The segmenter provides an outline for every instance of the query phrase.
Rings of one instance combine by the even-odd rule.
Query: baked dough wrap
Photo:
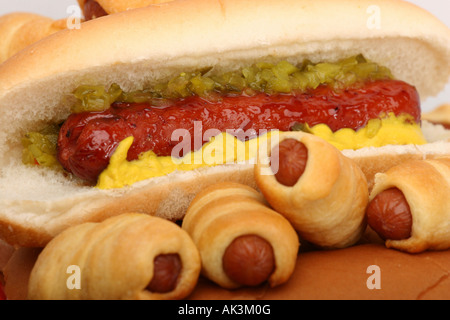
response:
[[[258,153],[257,163],[255,167],[255,180],[264,197],[275,210],[285,216],[293,225],[302,239],[324,248],[342,248],[355,244],[360,238],[366,227],[365,211],[368,201],[368,187],[366,178],[359,167],[350,159],[346,157],[336,148],[324,140],[310,134],[302,132],[281,132],[277,139],[272,139],[270,148],[261,148]],[[283,185],[278,182],[272,169],[270,159],[272,149],[285,139],[294,139],[303,143],[307,149],[308,157],[305,170],[293,187]]]
[[[103,9],[107,14],[113,14],[133,9],[144,7],[151,5],[164,3],[172,1],[174,0],[95,0]],[[78,0],[79,5],[84,14],[84,6],[87,0]]]
[[[202,261],[202,275],[224,288],[233,289],[243,286],[228,277],[223,267],[223,257],[226,250],[233,240],[244,235],[256,235],[268,241],[272,247],[275,261],[275,268],[267,281],[272,288],[287,281],[294,270],[300,244],[296,232],[286,219],[268,207],[261,194],[254,189],[242,184],[225,182],[210,186],[197,195],[188,209],[181,227],[188,232],[199,250]]]
[[[15,12],[4,15],[0,17],[0,63],[5,61],[18,52],[28,46],[56,32],[66,29],[67,25],[66,19],[54,20],[50,18],[36,14],[23,12]]]
[[[450,248],[450,158],[445,156],[445,158],[429,160],[413,160],[392,168],[384,173],[380,173],[375,176],[375,183],[370,195],[370,200],[372,200],[380,193],[385,190],[395,187],[401,190],[407,201],[411,212],[412,220],[411,235],[409,238],[401,240],[386,240],[385,245],[389,248],[394,248],[403,251],[414,253],[421,252],[427,250],[444,250]]]
[[[423,114],[422,115],[422,120],[428,121],[435,124],[440,124],[444,126],[445,128],[450,129],[450,103],[448,103],[440,106],[430,111]]]
[[[201,265],[198,251],[187,233],[174,223],[164,219],[142,214],[129,213],[110,218],[101,223],[86,223],[69,228],[55,238],[43,249],[31,273],[29,285],[29,299],[48,300],[110,300],[127,299],[140,300],[183,299],[189,295],[196,285],[200,272]],[[158,256],[164,254],[178,254],[181,261],[182,267],[174,290],[166,293],[151,292],[145,289],[153,278],[154,268],[154,259]],[[66,270],[70,266],[79,266],[81,289],[68,289],[67,283],[69,275]]]

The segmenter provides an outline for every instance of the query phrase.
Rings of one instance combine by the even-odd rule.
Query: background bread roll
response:
[[[21,50],[30,45],[56,32],[66,28],[66,19],[56,20],[36,14],[23,12],[18,12],[5,15],[0,17],[0,63],[6,60]]]
[[[444,104],[429,112],[425,113],[422,115],[422,119],[425,120],[438,124],[442,124],[445,128],[450,129],[450,104]]]

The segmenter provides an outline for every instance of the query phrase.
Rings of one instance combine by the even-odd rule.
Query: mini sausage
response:
[[[93,0],[86,0],[85,4],[84,5],[84,12],[85,20],[87,21],[95,19],[104,16],[108,15],[108,14],[101,6],[97,1]]]
[[[271,156],[271,166],[277,180],[281,184],[287,186],[294,186],[302,175],[305,170],[308,158],[308,150],[302,142],[294,139],[285,139],[272,149]],[[278,167],[274,165],[278,163]]]
[[[411,236],[412,224],[412,217],[409,205],[402,191],[397,188],[390,188],[378,194],[369,204],[366,211],[367,221],[371,228],[384,240],[401,240],[409,238]]]
[[[274,252],[270,243],[264,239],[256,235],[244,235],[233,240],[226,250],[222,261],[224,271],[229,278],[239,284],[249,286],[256,286],[266,281],[273,272],[275,268]]]
[[[173,291],[176,287],[178,282],[178,278],[181,271],[182,265],[180,258],[178,254],[166,254],[157,256],[154,260],[154,274],[152,279],[149,285],[147,286],[147,290],[157,293],[165,293]]]

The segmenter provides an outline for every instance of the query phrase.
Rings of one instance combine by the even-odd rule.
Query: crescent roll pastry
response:
[[[368,222],[371,228],[383,238],[387,247],[413,253],[421,252],[427,250],[443,250],[450,249],[450,157],[430,160],[412,160],[392,168],[384,173],[376,174],[374,187],[370,195],[370,202],[367,209]]]
[[[99,223],[86,223],[69,228],[53,239],[43,250],[39,256],[30,276],[28,295],[29,299],[46,300],[113,300],[124,299],[143,300],[182,299],[188,296],[196,285],[201,269],[200,257],[197,249],[188,234],[174,223],[164,219],[147,215],[130,213],[116,216]]]
[[[365,229],[365,209],[368,202],[368,189],[366,177],[357,165],[325,140],[304,132],[286,132],[279,134],[278,139],[272,139],[271,147],[259,150],[255,173],[255,178],[259,188],[270,205],[278,212],[285,216],[293,225],[302,239],[324,248],[342,248],[357,243]]]
[[[430,111],[423,114],[422,115],[422,120],[426,120],[430,122],[443,125],[445,128],[450,129],[450,103],[446,104],[444,104]]]
[[[286,219],[268,207],[261,194],[248,186],[235,183],[219,183],[209,187],[198,194],[189,207],[182,224],[182,228],[188,232],[199,249],[202,261],[202,274],[223,288],[232,289],[244,286],[254,286],[267,282],[273,287],[283,283],[289,279],[294,269],[300,244],[296,232]]]
[[[56,32],[66,28],[66,19],[57,20],[31,13],[16,12],[18,13],[7,14],[0,17],[0,63],[6,60],[19,51],[32,44]]]

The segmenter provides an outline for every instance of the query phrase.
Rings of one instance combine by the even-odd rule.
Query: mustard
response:
[[[122,188],[147,179],[166,175],[178,171],[186,171],[230,163],[252,163],[256,158],[258,148],[264,143],[269,146],[268,140],[273,133],[269,132],[258,137],[244,142],[227,133],[222,133],[214,137],[199,150],[190,152],[181,158],[166,156],[157,156],[154,152],[150,151],[141,154],[137,160],[127,161],[127,154],[133,142],[134,137],[128,137],[121,142],[112,156],[109,165],[100,175],[96,187],[102,189]],[[308,128],[309,132],[326,140],[340,150],[349,149],[359,149],[365,147],[378,147],[389,144],[426,144],[419,125],[405,116],[396,117],[393,113],[382,119],[371,119],[364,128],[356,131],[347,128],[332,132],[328,126],[321,124]]]
[[[411,116],[403,115],[396,117],[393,113],[389,113],[388,116],[378,119],[371,119],[366,126],[356,131],[348,128],[341,129],[333,133],[330,128],[324,124],[320,124],[308,129],[309,132],[326,140],[340,150],[351,149],[355,150],[367,147],[380,147],[389,144],[403,145],[408,144],[425,144],[426,140],[423,136],[420,126],[415,122]]]
[[[157,156],[154,152],[150,151],[143,153],[135,161],[127,161],[127,154],[134,140],[132,136],[121,141],[111,158],[108,167],[100,175],[97,184],[97,188],[104,189],[121,188],[149,178],[163,176],[176,171],[185,171],[194,170],[203,167],[208,167],[230,163],[249,163],[255,159],[259,145],[265,141],[272,134],[268,133],[244,142],[227,133],[222,133],[214,137],[200,149],[196,151],[190,152],[183,157],[179,158],[168,156]]]

